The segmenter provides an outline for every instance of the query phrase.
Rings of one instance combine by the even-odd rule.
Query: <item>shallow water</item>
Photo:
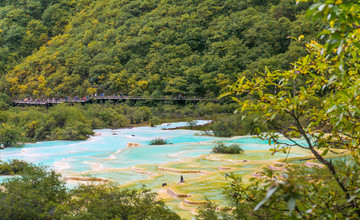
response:
[[[197,131],[187,130],[163,130],[163,129],[186,126],[187,122],[178,122],[180,123],[163,124],[156,127],[139,127],[128,129],[121,129],[113,130],[107,129],[95,130],[96,135],[85,141],[52,141],[27,144],[21,148],[8,148],[0,151],[0,160],[5,161],[12,159],[19,159],[38,164],[45,165],[60,172],[66,176],[90,176],[110,179],[122,184],[129,184],[136,187],[142,183],[155,190],[161,189],[161,183],[166,182],[174,187],[175,191],[194,195],[192,200],[208,198],[220,201],[222,197],[220,188],[227,182],[224,177],[224,173],[232,171],[240,175],[250,174],[267,162],[285,158],[286,154],[277,154],[271,157],[269,142],[251,137],[220,138],[204,136],[196,136]],[[240,143],[246,154],[239,155],[217,155],[215,159],[209,154],[214,142],[219,140],[229,143]],[[158,137],[166,139],[173,144],[158,146],[149,146],[149,141]],[[173,204],[179,204],[180,198],[167,199],[167,204],[180,213],[185,212]],[[308,155],[301,151],[291,152],[290,157],[300,157]],[[179,175],[184,175],[187,185],[178,185]],[[126,147],[127,143],[137,143],[143,146],[130,149]],[[198,121],[198,125],[209,123],[209,121]],[[219,167],[228,167],[229,171],[220,170]],[[237,161],[246,160],[251,163],[237,163]],[[160,167],[164,167],[175,170],[160,170]],[[205,173],[195,173],[200,170]],[[69,185],[72,187],[74,183]]]
[[[161,129],[172,128],[186,125],[185,121],[180,123],[163,124],[156,127],[140,127],[128,129],[120,129],[116,130],[104,129],[94,131],[100,136],[94,136],[85,141],[56,141],[42,142],[27,144],[21,148],[10,148],[0,151],[0,156],[1,160],[6,161],[12,159],[19,159],[38,164],[46,165],[53,169],[60,171],[66,175],[72,175],[87,174],[92,171],[97,172],[96,177],[102,177],[101,172],[112,169],[121,169],[130,168],[135,165],[144,164],[163,164],[185,158],[196,157],[210,152],[214,141],[219,140],[224,140],[229,143],[241,143],[245,151],[250,150],[266,150],[270,148],[266,141],[248,137],[244,137],[227,139],[204,136],[195,136],[196,131],[188,130],[163,130]],[[117,173],[112,176],[107,172],[102,176],[108,178],[117,180],[121,179],[122,183],[126,182],[127,176],[130,182],[135,179],[144,179],[144,175],[135,173],[133,175],[126,175],[122,176]],[[166,139],[173,144],[158,146],[148,146],[149,141],[157,137]],[[131,148],[126,148],[127,143],[139,143],[143,147]],[[210,122],[204,120],[197,123],[204,124]],[[138,178],[132,176],[138,174]]]

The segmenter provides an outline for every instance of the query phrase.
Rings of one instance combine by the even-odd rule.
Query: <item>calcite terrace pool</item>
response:
[[[225,178],[225,174],[231,172],[244,176],[249,176],[254,172],[277,161],[285,158],[287,154],[276,154],[271,157],[270,147],[266,141],[247,136],[242,137],[222,138],[195,135],[197,131],[189,130],[165,130],[163,129],[185,126],[186,122],[178,123],[163,124],[155,127],[139,127],[128,129],[121,129],[113,130],[107,129],[95,130],[96,135],[85,141],[52,141],[27,144],[21,148],[8,148],[0,151],[0,160],[5,161],[12,159],[19,159],[38,164],[45,165],[60,172],[65,176],[81,176],[105,178],[115,181],[123,187],[139,187],[143,184],[158,193],[161,198],[165,200],[166,204],[186,219],[191,217],[195,208],[207,198],[211,200],[224,201],[222,193],[224,186],[229,183]],[[240,143],[245,152],[244,154],[234,155],[210,154],[214,141],[222,141],[226,143]],[[159,146],[149,145],[149,141],[158,137],[166,139],[173,144]],[[294,147],[288,157],[301,157],[308,156],[309,152]],[[142,145],[139,147],[127,147],[127,143],[136,143]],[[185,178],[185,183],[179,184],[181,174]],[[209,121],[198,121],[198,125],[209,123]],[[78,183],[69,181],[70,187]],[[162,187],[162,183],[167,183],[166,187]]]

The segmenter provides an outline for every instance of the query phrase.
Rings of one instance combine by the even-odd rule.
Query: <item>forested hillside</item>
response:
[[[0,88],[13,97],[28,97],[41,98],[74,95],[83,96],[95,93],[140,95],[147,96],[176,95],[181,93],[187,96],[217,96],[226,85],[234,81],[238,73],[245,72],[249,78],[259,71],[263,72],[264,66],[268,66],[270,70],[289,68],[289,64],[305,53],[303,46],[288,37],[298,37],[303,34],[306,40],[314,39],[320,28],[321,24],[308,20],[304,14],[310,3],[297,3],[293,0],[270,0],[266,1],[250,0],[93,0],[76,1],[70,0],[23,0],[15,1],[5,0],[0,3],[0,73],[6,76]]]
[[[10,0],[4,0],[0,2],[0,72],[2,76],[13,68],[26,57],[30,55],[37,50],[40,46],[44,44],[53,37],[63,33],[65,25],[67,25],[71,15],[75,13],[82,4],[76,4],[61,0],[36,0],[32,1],[28,0],[20,0],[16,1]]]

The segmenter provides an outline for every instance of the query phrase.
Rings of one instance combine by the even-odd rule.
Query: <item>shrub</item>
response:
[[[155,127],[156,125],[160,124],[160,119],[157,117],[152,117],[150,120],[151,127]]]
[[[31,165],[25,162],[20,160],[15,159],[8,162],[4,162],[1,164],[0,165],[0,175],[12,175],[17,174],[23,171],[29,167],[31,166]]]
[[[0,145],[3,147],[19,147],[22,145],[20,144],[19,144],[22,140],[23,139],[20,128],[16,127],[12,125],[6,124],[4,124],[4,123],[0,125]]]
[[[0,93],[0,109],[3,110],[7,110],[9,107],[11,103],[9,96],[4,93]]]
[[[162,138],[156,138],[152,140],[151,140],[149,144],[150,145],[161,145],[172,144],[170,143],[166,140]]]
[[[215,136],[220,137],[230,137],[234,135],[234,132],[232,128],[231,123],[230,121],[218,120],[220,121],[214,121],[216,122],[212,123],[211,128]]]
[[[1,199],[0,208],[2,210],[9,210],[4,212],[0,212],[0,219],[61,219],[61,216],[55,217],[52,216],[57,207],[61,207],[68,197],[66,188],[65,181],[61,179],[61,176],[54,171],[50,171],[45,167],[39,167],[29,164],[28,166],[24,165],[20,165],[27,168],[18,176],[4,180],[2,184],[4,190],[0,192],[0,201]]]
[[[228,146],[227,146],[222,142],[216,142],[214,147],[212,149],[212,153],[232,154],[239,154],[244,153],[244,151],[240,146],[240,144],[232,144]]]
[[[191,130],[196,126],[197,126],[198,122],[199,121],[193,120],[191,122],[190,120],[187,124],[188,128],[189,126]]]
[[[111,184],[88,185],[81,185],[73,190],[70,204],[65,211],[67,211],[66,216],[61,216],[65,219],[147,219],[180,220],[181,218],[176,213],[165,206],[164,202],[158,200],[156,194],[147,189],[143,188],[137,190],[133,189],[119,189],[119,187],[110,183]]]
[[[5,220],[10,219],[167,219],[176,220],[181,219],[176,213],[165,206],[164,202],[158,199],[156,194],[147,189],[143,188],[137,190],[133,189],[120,189],[117,185],[112,183],[102,184],[82,184],[70,190],[66,189],[65,182],[61,176],[54,171],[50,170],[47,167],[39,166],[16,160],[14,160],[8,163],[4,163],[8,169],[19,175],[5,180],[1,184],[3,188],[0,192],[0,209],[5,211],[0,211],[0,218]]]

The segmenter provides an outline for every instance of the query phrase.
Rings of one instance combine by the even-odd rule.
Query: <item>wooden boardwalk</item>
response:
[[[13,104],[16,105],[43,105],[48,106],[63,103],[91,103],[95,102],[111,100],[114,101],[124,101],[128,100],[139,101],[173,101],[190,102],[209,101],[214,102],[218,102],[219,100],[218,99],[196,98],[188,98],[182,97],[184,98],[164,97],[154,98],[135,96],[96,96],[91,97],[87,97],[76,99],[72,98],[64,99],[63,98],[57,99],[46,99],[32,100],[28,100],[22,99],[24,100],[16,99],[12,100]]]

